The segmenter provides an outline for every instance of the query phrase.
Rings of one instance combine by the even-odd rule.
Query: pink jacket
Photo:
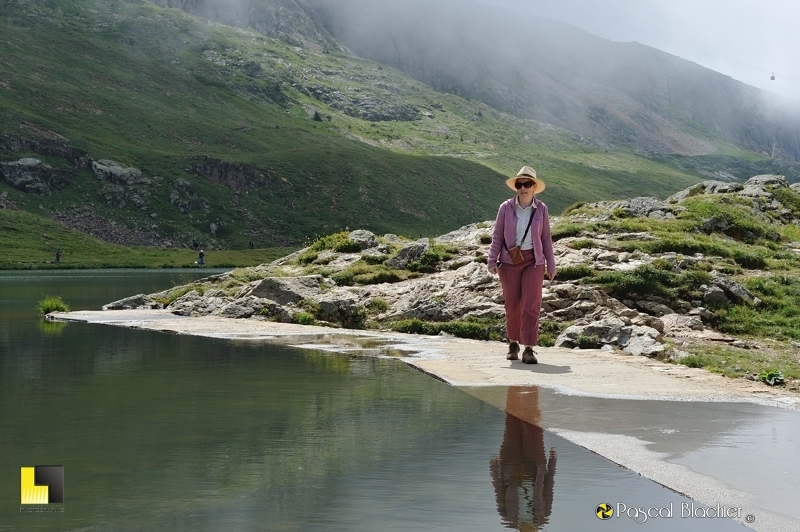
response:
[[[515,206],[516,196],[501,204],[496,218],[491,245],[489,250],[488,265],[491,266],[499,262],[513,264],[507,249],[516,246],[516,233],[517,219]],[[555,263],[547,205],[534,197],[534,205],[536,209],[531,224],[530,233],[532,237],[535,265],[546,264],[548,273],[556,274]],[[506,248],[501,244],[505,238]]]

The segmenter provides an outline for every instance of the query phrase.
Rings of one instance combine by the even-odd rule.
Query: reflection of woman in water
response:
[[[507,397],[505,433],[498,458],[490,460],[490,473],[495,491],[498,510],[506,527],[519,530],[534,531],[547,522],[552,510],[554,481],[556,466],[556,450],[551,448],[549,454],[549,463],[546,456],[542,429],[535,425],[540,419],[537,388],[509,387]]]

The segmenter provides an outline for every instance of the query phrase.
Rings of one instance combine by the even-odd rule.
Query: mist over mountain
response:
[[[468,0],[160,0],[159,4],[181,8],[220,22],[246,26],[298,45],[316,48],[338,48],[340,42],[358,55],[396,68],[438,90],[484,101],[496,109],[559,126],[608,143],[610,147],[621,145],[652,154],[706,155],[717,151],[719,142],[769,156],[800,161],[800,105],[742,83],[691,62],[639,44],[611,42],[555,20],[526,15]]]
[[[356,227],[416,237],[435,234],[494,215],[498,203],[510,193],[502,181],[522,164],[531,164],[548,184],[546,201],[554,214],[578,202],[652,195],[664,198],[703,179],[744,180],[759,174],[785,174],[790,182],[800,181],[800,167],[794,154],[797,130],[794,110],[768,111],[769,95],[683,60],[646,47],[609,42],[565,24],[516,14],[476,3],[319,0],[18,0],[0,4],[0,161],[0,208],[28,211],[114,243],[176,247],[197,240],[207,249],[246,247],[250,241],[267,246],[294,246],[325,233]]]

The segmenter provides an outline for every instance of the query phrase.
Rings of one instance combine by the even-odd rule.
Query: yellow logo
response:
[[[52,504],[63,504],[64,498],[64,475],[63,466],[37,466],[33,467],[21,467],[21,481],[20,504],[27,505],[37,504],[41,505]]]
[[[613,515],[614,511],[612,506],[606,503],[602,503],[597,506],[596,510],[596,514],[599,519],[605,520],[610,519]]]

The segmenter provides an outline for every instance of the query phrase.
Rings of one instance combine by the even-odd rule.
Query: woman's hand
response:
[[[493,275],[497,275],[498,271],[497,265],[496,264],[494,265],[489,265],[488,268],[488,272]]]
[[[550,282],[552,282],[553,281],[555,277],[555,273],[553,272],[548,272],[548,277]]]

